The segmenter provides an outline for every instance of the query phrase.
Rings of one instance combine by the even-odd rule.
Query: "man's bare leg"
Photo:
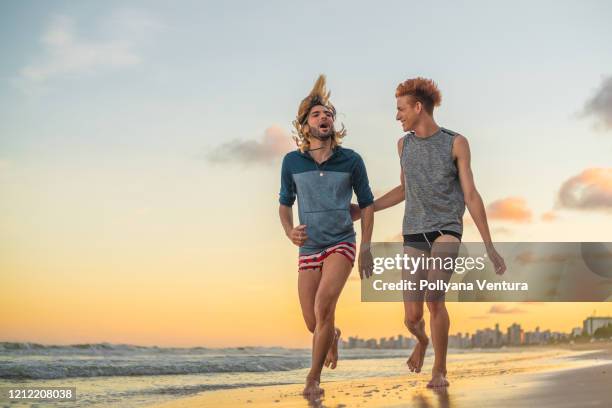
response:
[[[316,322],[314,307],[316,293],[318,288],[321,277],[321,268],[317,269],[310,269],[299,272],[298,281],[298,291],[303,317],[309,331],[314,334]],[[335,327],[335,338],[331,345],[325,360],[325,366],[335,370],[337,365],[338,353],[337,344],[341,334],[340,328]]]
[[[417,339],[417,343],[411,355],[406,363],[411,372],[419,373],[423,365],[425,355],[429,340],[425,331],[425,323],[423,319],[423,314],[424,292],[419,290],[407,291],[403,292],[405,313],[404,324],[408,329]],[[416,271],[402,270],[402,278],[415,283],[417,288],[419,288],[419,280],[425,278],[424,271],[422,268]],[[425,252],[408,246],[404,248],[404,253],[411,257],[419,257]]]
[[[443,301],[427,302],[427,305],[430,312],[430,327],[434,352],[434,363],[432,369],[432,377],[430,381],[427,385],[429,387],[444,387],[450,385],[446,377],[447,372],[446,365],[447,350],[448,344],[448,336],[450,325],[449,315],[445,306],[445,302]]]
[[[428,309],[430,313],[430,325],[432,340],[434,351],[434,363],[432,369],[432,377],[427,386],[431,388],[440,387],[447,387],[449,383],[446,377],[447,372],[446,365],[450,320],[445,304],[444,291],[428,291],[426,298]],[[445,259],[449,257],[456,258],[459,247],[459,241],[456,237],[449,235],[444,235],[436,239],[432,248],[431,257]],[[450,280],[452,271],[448,271],[434,268],[428,272],[428,281],[433,282],[439,280],[446,282]]]
[[[334,332],[334,338],[330,347],[327,354],[324,365],[329,368],[335,369],[337,365],[338,355],[338,342],[340,338],[341,334],[341,330],[337,327],[335,327]]]
[[[335,309],[338,298],[351,271],[352,265],[344,255],[335,253],[330,255],[325,259],[322,270],[322,274],[315,298],[315,316],[316,322],[313,340],[312,363],[310,371],[307,376],[306,383],[303,394],[309,397],[315,397],[323,393],[323,389],[320,386],[320,376],[325,359],[334,337],[334,327]]]
[[[412,353],[407,362],[410,371],[418,373],[420,372],[423,365],[426,351],[429,341],[424,329],[425,326],[423,318],[416,323],[409,321],[406,322],[406,326],[411,333],[416,337],[418,341]],[[420,304],[421,311],[423,306]]]
[[[316,294],[321,278],[321,268],[317,269],[309,269],[303,270],[298,273],[298,293],[303,317],[309,332],[314,333],[316,322],[314,307]]]

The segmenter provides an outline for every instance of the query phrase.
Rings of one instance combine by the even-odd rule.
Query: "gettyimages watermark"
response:
[[[366,302],[382,302],[419,300],[434,301],[439,300],[465,302],[511,302],[524,301],[547,302],[603,302],[612,301],[612,243],[590,242],[550,243],[495,243],[495,249],[504,259],[508,270],[502,275],[496,274],[488,253],[483,243],[436,243],[431,250],[419,244],[408,246],[398,242],[388,243],[372,243],[371,250],[373,263],[372,276],[361,281],[361,299]]]

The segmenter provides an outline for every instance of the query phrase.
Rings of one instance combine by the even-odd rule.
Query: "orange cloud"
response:
[[[488,313],[493,314],[512,314],[523,313],[526,312],[522,309],[516,307],[512,308],[509,307],[504,305],[492,305]]]
[[[286,153],[296,148],[296,146],[292,139],[284,129],[277,125],[274,125],[266,129],[260,141],[254,140],[234,140],[223,144],[217,147],[206,155],[207,162],[216,163],[222,163],[235,162],[247,164],[248,163],[268,163],[277,158],[281,157]]]
[[[490,219],[495,219],[516,222],[530,222],[532,217],[532,212],[527,206],[526,202],[523,198],[517,197],[510,197],[508,198],[502,199],[492,202],[487,208],[487,214]]]
[[[561,187],[559,193],[559,201],[560,205],[567,208],[580,209],[612,209],[612,168],[590,168],[564,182]]]

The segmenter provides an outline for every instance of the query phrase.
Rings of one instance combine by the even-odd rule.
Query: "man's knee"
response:
[[[306,320],[306,324],[307,328],[313,335],[316,327],[316,319],[314,318],[312,319],[310,319]]]
[[[446,310],[444,301],[428,301],[427,304],[428,309],[433,318],[434,317],[440,313]]]
[[[330,301],[320,301],[315,306],[315,317],[316,325],[321,325],[333,321],[334,309],[334,303]]]
[[[405,326],[410,330],[417,328],[418,325],[423,318],[423,311],[421,310],[417,310],[409,313],[406,313],[404,321]]]

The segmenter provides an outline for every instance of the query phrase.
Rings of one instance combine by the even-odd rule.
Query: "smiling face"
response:
[[[324,140],[332,136],[334,132],[333,123],[334,120],[332,110],[321,105],[312,107],[309,113],[307,122],[311,135],[317,139]]]
[[[413,130],[419,121],[420,117],[423,112],[423,108],[421,102],[415,100],[410,96],[407,95],[396,97],[397,103],[397,109],[396,120],[400,121],[404,132]]]

